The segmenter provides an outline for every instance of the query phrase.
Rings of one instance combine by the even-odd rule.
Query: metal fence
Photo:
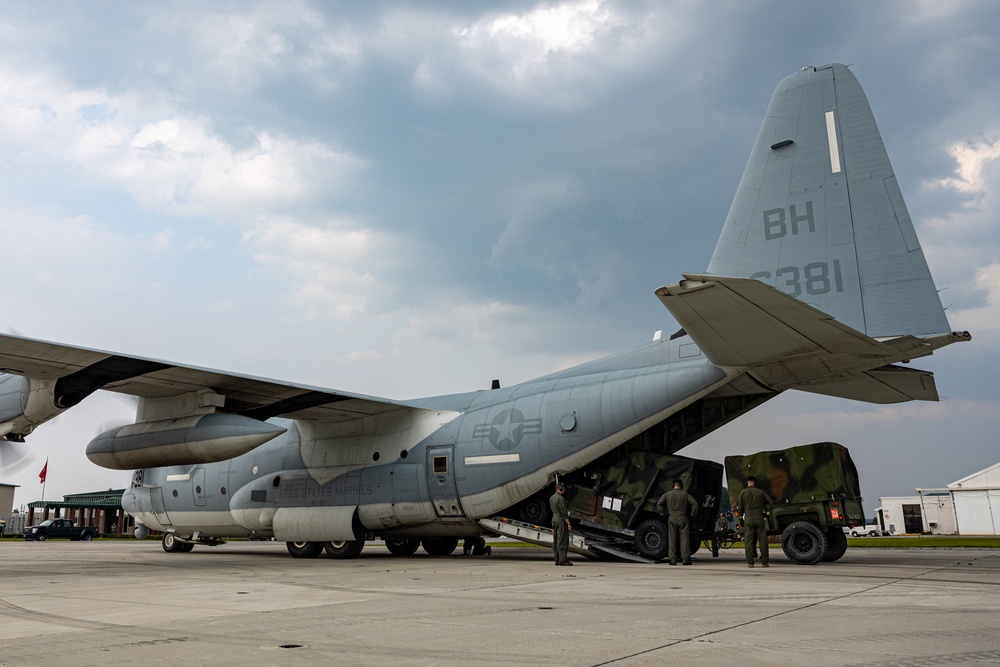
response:
[[[27,514],[17,513],[6,517],[0,517],[0,521],[4,521],[5,523],[3,530],[3,535],[19,535],[22,533],[26,522]]]

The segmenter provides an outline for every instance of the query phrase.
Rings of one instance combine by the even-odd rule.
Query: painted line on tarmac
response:
[[[885,587],[953,568],[960,564],[955,564],[930,569],[913,575],[894,579],[853,592],[821,600],[755,619],[738,623],[722,628],[683,639],[675,640],[665,644],[634,653],[591,665],[590,667],[601,667],[644,655],[680,644],[700,640],[713,635],[748,626],[757,623],[804,610],[831,602],[841,600],[872,591]],[[997,558],[996,555],[991,554],[980,558],[975,558],[970,560],[976,560]]]

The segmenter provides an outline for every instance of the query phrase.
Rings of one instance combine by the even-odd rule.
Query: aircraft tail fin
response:
[[[782,80],[775,91],[708,269],[708,274],[759,279],[815,307],[844,324],[873,338],[903,335],[924,336],[948,332],[950,328],[865,94],[849,69],[841,64],[807,68]]]

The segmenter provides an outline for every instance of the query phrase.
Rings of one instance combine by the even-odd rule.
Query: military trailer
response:
[[[614,549],[618,552],[634,551],[646,559],[655,561],[666,557],[668,549],[667,529],[664,517],[656,512],[656,503],[663,494],[670,490],[674,479],[682,480],[684,489],[698,501],[699,512],[690,522],[690,541],[693,554],[703,540],[710,538],[713,532],[721,495],[723,467],[718,463],[643,451],[635,451],[616,463],[608,464],[599,460],[565,478],[568,487],[566,494],[573,530],[586,536],[590,542],[606,549]]]
[[[728,490],[733,509],[737,509],[739,493],[746,487],[746,478],[751,475],[757,478],[756,486],[764,490],[774,501],[774,507],[768,520],[768,535],[781,535],[782,550],[791,561],[802,564],[814,564],[820,561],[832,562],[842,557],[847,550],[847,538],[842,529],[864,522],[859,476],[847,448],[837,443],[823,442],[777,451],[768,451],[750,455],[725,457],[725,464]]]

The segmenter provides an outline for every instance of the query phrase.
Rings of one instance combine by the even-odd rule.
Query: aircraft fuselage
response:
[[[356,510],[362,527],[381,536],[475,535],[480,532],[475,520],[496,514],[542,490],[555,474],[577,470],[733,378],[707,362],[690,339],[683,337],[670,341],[655,341],[632,351],[508,388],[409,402],[414,406],[338,424],[282,419],[268,421],[288,431],[244,455],[216,463],[139,470],[123,500],[123,507],[150,529],[214,537],[243,536],[273,537],[288,542],[353,538],[352,518]]]

